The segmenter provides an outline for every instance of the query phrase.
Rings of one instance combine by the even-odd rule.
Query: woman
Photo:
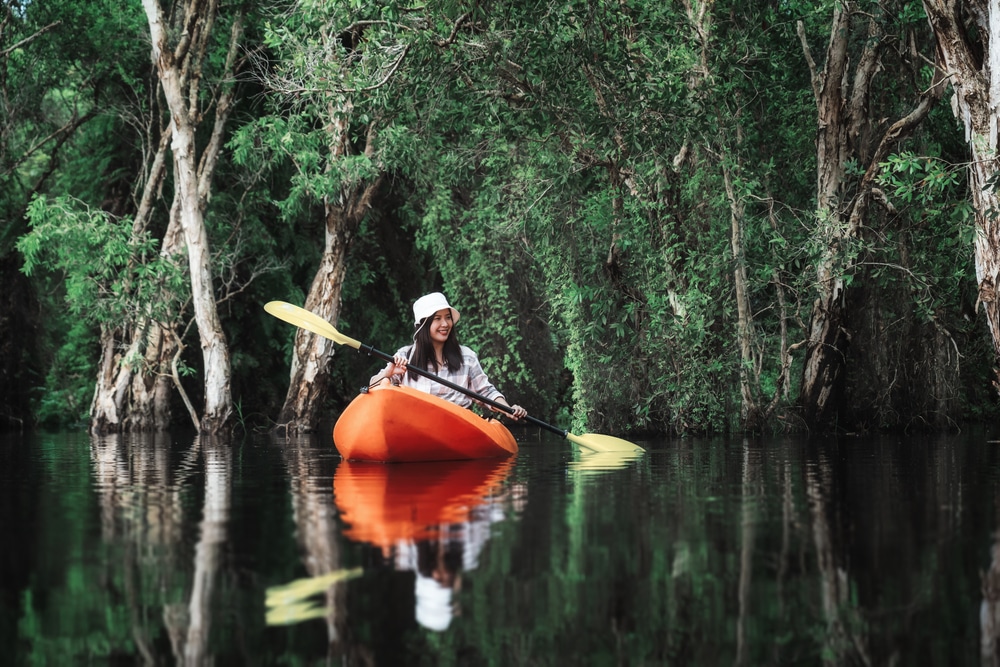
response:
[[[395,353],[393,361],[371,379],[371,386],[388,384],[409,386],[468,408],[474,401],[469,396],[423,376],[407,368],[411,364],[468,389],[492,401],[511,407],[513,412],[508,415],[517,420],[523,419],[528,412],[519,405],[510,405],[500,391],[490,383],[474,351],[458,343],[454,328],[461,314],[450,305],[443,294],[435,292],[421,297],[413,305],[415,325],[414,344],[402,347]]]

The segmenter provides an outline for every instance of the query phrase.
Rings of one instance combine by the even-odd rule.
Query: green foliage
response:
[[[925,207],[932,206],[943,194],[960,184],[961,170],[929,156],[919,156],[911,152],[905,151],[890,156],[886,162],[880,165],[883,169],[878,180],[880,185],[888,190],[891,196],[907,205],[918,204]],[[939,209],[931,208],[924,211],[929,214],[938,215],[943,212]]]
[[[164,320],[173,316],[185,290],[184,270],[171,258],[161,257],[157,252],[157,242],[145,234],[135,235],[128,221],[117,220],[105,212],[93,209],[69,197],[48,198],[36,197],[28,208],[31,231],[20,238],[17,247],[24,257],[23,272],[49,285],[46,293],[63,303],[47,303],[46,342],[53,351],[43,383],[34,393],[35,416],[40,422],[52,425],[77,424],[85,420],[89,409],[100,355],[96,332],[101,328],[115,328],[142,317]]]
[[[50,200],[39,197],[27,209],[32,231],[18,241],[18,249],[24,256],[24,270],[29,276],[40,269],[62,274],[66,304],[71,314],[94,324],[114,324],[142,317],[163,318],[176,311],[175,303],[183,293],[184,284],[183,275],[172,258],[161,258],[156,251],[158,243],[147,234],[135,235],[127,221],[114,220],[105,212],[90,208],[65,196]]]
[[[83,319],[70,316],[57,318],[59,325],[65,326],[65,343],[56,350],[43,383],[33,394],[35,419],[41,424],[54,427],[63,426],[76,427],[87,423],[93,391],[98,357],[94,352],[99,348],[93,325]]]
[[[274,412],[284,396],[293,331],[260,313],[259,304],[276,297],[300,303],[313,279],[326,231],[323,206],[379,176],[385,181],[351,242],[339,327],[384,348],[409,339],[409,304],[422,293],[440,288],[463,310],[462,341],[478,350],[491,379],[513,400],[579,431],[713,432],[738,427],[741,373],[755,377],[754,400],[766,405],[777,394],[779,419],[791,418],[799,352],[787,377],[780,352],[805,340],[817,282],[816,268],[843,221],[835,215],[816,216],[816,112],[810,70],[795,28],[800,20],[819,68],[830,31],[831,2],[715,3],[702,35],[679,3],[572,1],[473,6],[448,0],[423,4],[301,1],[251,8],[247,42],[259,80],[239,99],[206,212],[233,366],[234,393],[245,415]],[[5,140],[0,182],[0,251],[17,241],[34,282],[67,301],[72,322],[50,321],[71,340],[53,341],[51,378],[83,375],[85,351],[97,325],[177,314],[185,293],[182,269],[156,252],[170,202],[159,201],[148,233],[133,236],[127,213],[133,209],[151,139],[143,119],[157,115],[139,9],[68,3],[29,3],[31,25],[17,26],[26,35],[57,17],[86,26],[79,46],[68,43],[69,25],[10,55],[7,91],[24,91]],[[881,167],[876,203],[861,235],[838,244],[833,267],[852,312],[851,333],[904,369],[930,363],[918,344],[904,350],[857,330],[882,321],[905,322],[915,342],[947,330],[977,360],[962,367],[989,366],[990,354],[963,324],[976,298],[969,254],[974,229],[960,165],[968,158],[944,106]],[[929,85],[930,68],[906,48],[884,50],[862,140],[872,142]],[[933,45],[919,2],[862,3],[851,24],[850,57],[856,62],[874,16],[889,44],[906,43],[927,54]],[[344,354],[333,367],[334,409],[372,372],[372,359]],[[743,358],[737,344],[736,269],[744,269],[753,341],[752,358]],[[849,206],[867,169],[859,151],[845,165],[839,205]],[[78,114],[90,119],[71,142],[28,150]],[[887,374],[875,380],[851,379],[848,393],[880,385],[878,401],[897,402],[900,384]],[[121,59],[104,59],[98,35],[103,31]],[[741,256],[733,257],[734,223],[742,233]],[[217,72],[220,51],[214,51],[205,76]]]
[[[147,98],[148,52],[138,37],[147,29],[140,6],[104,0],[63,0],[56,3],[28,3],[5,21],[0,51],[21,44],[1,60],[4,75],[0,81],[5,93],[0,96],[0,113],[4,137],[0,150],[0,253],[9,252],[17,235],[23,232],[23,213],[31,193],[68,174],[80,178],[85,174],[93,177],[97,170],[75,172],[77,161],[59,162],[60,157],[73,150],[77,129],[108,106],[125,105],[124,95],[135,105],[129,113],[142,114],[141,101]],[[105,125],[103,145],[115,145],[116,133]],[[87,200],[85,193],[77,191],[72,194]],[[107,154],[99,150],[100,158]]]

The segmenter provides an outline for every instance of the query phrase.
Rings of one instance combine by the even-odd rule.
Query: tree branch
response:
[[[242,10],[236,15],[231,29],[230,42],[223,74],[222,91],[216,106],[215,120],[209,143],[202,155],[199,167],[198,197],[202,208],[206,205],[210,190],[212,176],[224,138],[225,126],[231,111],[231,105],[234,94],[235,84],[233,83],[235,63],[243,30],[244,14]]]
[[[469,18],[470,14],[467,12],[457,17],[450,34],[444,41],[434,41],[434,44],[439,47],[444,47],[454,43],[457,34],[464,22]]]
[[[342,89],[342,93],[349,93],[366,92],[378,89],[387,84],[398,69],[405,57],[409,51],[411,45],[407,44],[392,65],[382,80],[370,86],[354,89]]]
[[[811,51],[806,36],[804,24],[801,20],[797,21],[796,28],[811,75],[811,82],[815,100],[818,106],[821,98],[822,81],[818,71],[816,63],[811,54]]]
[[[2,51],[0,51],[0,58],[5,58],[12,52],[32,41],[48,31],[62,24],[62,21],[56,21],[40,29],[33,34],[25,38]]]

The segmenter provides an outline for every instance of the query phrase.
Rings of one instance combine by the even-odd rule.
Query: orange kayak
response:
[[[426,393],[407,387],[381,387],[359,395],[348,406],[335,424],[333,438],[337,450],[346,459],[353,461],[404,462],[497,458],[510,456],[518,451],[517,442],[507,428],[497,420],[484,418],[467,409]]]

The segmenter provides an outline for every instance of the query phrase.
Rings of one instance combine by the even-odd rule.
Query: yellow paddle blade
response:
[[[283,301],[272,301],[265,304],[264,309],[270,314],[289,323],[331,340],[342,345],[346,345],[355,349],[360,349],[360,342],[341,333],[330,323],[321,317],[305,309]]]
[[[265,603],[267,608],[266,617],[267,625],[286,625],[325,615],[325,607],[317,601],[309,599],[323,592],[338,583],[359,577],[364,573],[361,567],[349,569],[341,569],[319,576],[296,580],[284,585],[267,588]]]
[[[270,587],[266,590],[266,605],[270,607],[297,602],[326,590],[334,584],[361,576],[363,572],[362,568],[356,567],[349,569],[341,569],[317,576],[295,580],[287,584]]]
[[[646,451],[639,446],[623,439],[611,436],[599,434],[591,434],[575,435],[571,433],[567,433],[566,438],[578,445],[587,449],[597,452],[641,452]]]

